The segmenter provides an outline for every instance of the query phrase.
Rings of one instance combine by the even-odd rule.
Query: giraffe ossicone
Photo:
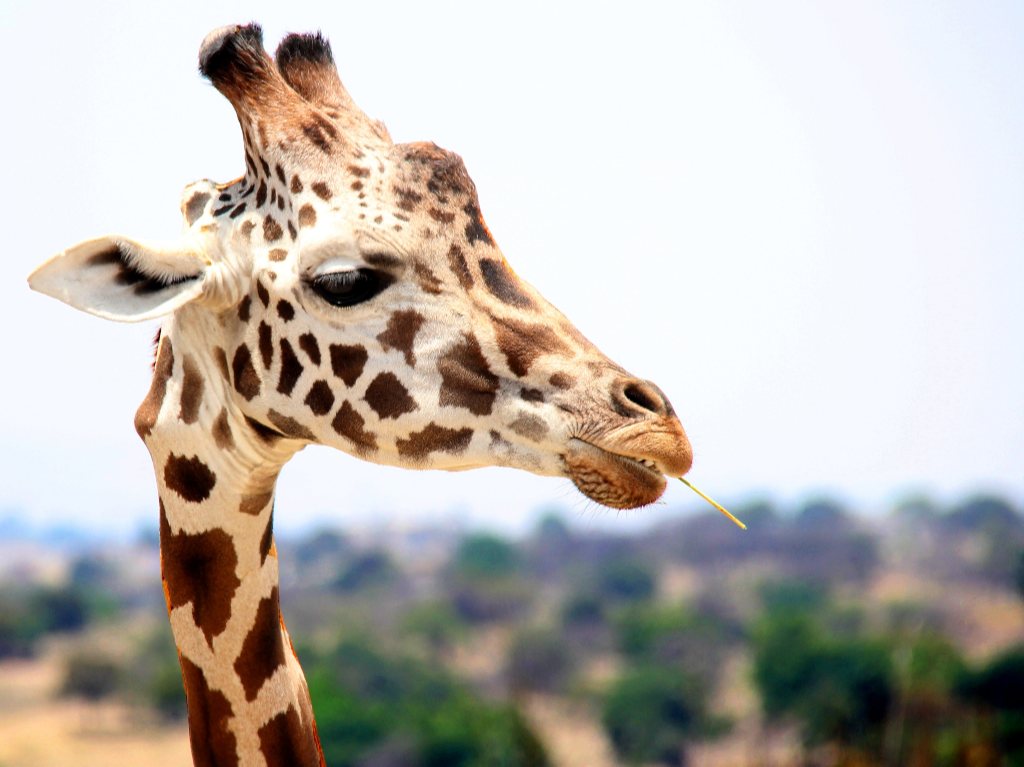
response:
[[[118,236],[88,240],[49,260],[30,276],[30,286],[89,313],[124,322],[164,317],[151,388],[136,416],[136,428],[152,454],[160,498],[162,567],[171,625],[180,651],[195,764],[322,764],[307,688],[280,618],[272,524],[274,486],[280,469],[295,452],[310,443],[331,445],[362,459],[406,468],[455,470],[497,465],[571,479],[583,494],[602,505],[629,509],[654,502],[665,489],[664,475],[683,476],[692,462],[690,445],[670,403],[654,384],[631,376],[596,349],[567,319],[510,269],[484,222],[474,185],[458,155],[428,143],[394,144],[383,125],[358,110],[338,78],[328,42],[318,34],[286,36],[272,59],[264,50],[258,25],[215,29],[202,44],[199,68],[234,107],[242,129],[246,174],[224,185],[203,180],[186,186],[181,205],[186,228],[180,242],[157,246]]]

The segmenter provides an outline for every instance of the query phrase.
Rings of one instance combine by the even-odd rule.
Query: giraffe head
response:
[[[296,449],[310,442],[331,445],[367,460],[411,468],[464,469],[498,464],[571,479],[584,495],[603,505],[627,509],[651,503],[665,490],[664,475],[682,476],[692,464],[691,446],[667,398],[650,382],[633,377],[602,354],[563,315],[513,272],[484,223],[474,185],[459,157],[430,143],[394,144],[382,124],[370,119],[354,104],[338,78],[328,42],[318,35],[289,35],[272,58],[264,51],[259,26],[217,29],[202,43],[199,69],[233,105],[241,125],[245,149],[246,175],[225,185],[203,180],[187,186],[181,199],[186,232],[180,242],[160,247],[113,235],[81,243],[41,266],[30,278],[31,287],[103,318],[134,321],[170,315],[164,334],[189,350],[195,368],[221,371],[217,405],[192,414],[214,430],[218,415]],[[157,419],[183,417],[183,413],[143,415],[139,430],[149,433]]]

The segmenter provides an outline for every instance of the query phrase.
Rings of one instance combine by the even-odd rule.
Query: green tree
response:
[[[76,651],[67,658],[59,693],[63,696],[84,698],[89,701],[96,701],[113,695],[118,688],[124,670],[121,664],[112,656],[99,650],[91,649]]]
[[[575,667],[574,657],[572,649],[562,636],[551,630],[529,630],[517,635],[510,646],[506,669],[506,673],[511,688],[515,691],[534,691],[554,693],[563,692],[567,687]]]
[[[320,736],[327,762],[336,767],[355,767],[371,754],[400,754],[402,763],[424,767],[545,767],[549,763],[541,745],[515,709],[481,700],[434,664],[428,664],[384,650],[377,643],[349,637],[325,654],[313,654],[305,663]]]
[[[1000,654],[977,670],[965,673],[958,686],[958,691],[963,698],[976,706],[993,721],[995,745],[999,753],[1004,756],[1011,767],[1019,767],[1024,764],[1024,645],[1018,645]]]
[[[1015,576],[1017,590],[1022,599],[1024,599],[1024,548],[1019,553]]]
[[[334,585],[340,592],[347,593],[377,589],[390,585],[400,578],[400,572],[393,562],[390,556],[384,551],[376,549],[370,551],[362,552],[354,556],[337,578]]]
[[[884,725],[894,698],[894,675],[890,648],[883,642],[868,638],[837,638],[827,635],[808,615],[797,612],[787,612],[765,618],[754,632],[754,677],[765,712],[769,717],[791,716],[801,723],[804,738],[810,743],[832,742],[854,746],[876,754],[881,753]]]
[[[656,588],[655,573],[649,565],[633,558],[616,558],[602,565],[597,572],[597,589],[599,594],[609,600],[623,602],[635,602],[647,600],[654,596]]]
[[[658,762],[667,765],[684,764],[686,743],[695,738],[719,733],[724,725],[708,716],[706,690],[696,678],[678,669],[655,666],[642,666],[628,670],[611,687],[603,703],[602,723],[617,754],[630,763]]]
[[[458,546],[453,558],[452,569],[456,575],[468,578],[502,578],[513,574],[518,570],[520,563],[519,556],[514,546],[507,541],[497,536],[489,534],[476,534],[464,538]]]
[[[524,578],[521,559],[515,547],[504,539],[488,534],[467,536],[456,549],[446,575],[446,584],[454,607],[461,617],[472,622],[479,622],[508,619],[523,612],[534,594]]]

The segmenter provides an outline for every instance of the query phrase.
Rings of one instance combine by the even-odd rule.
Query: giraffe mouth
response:
[[[616,509],[632,509],[651,504],[661,497],[667,484],[662,471],[654,460],[615,453],[579,439],[574,438],[569,440],[563,459],[567,475],[584,495],[597,503]]]

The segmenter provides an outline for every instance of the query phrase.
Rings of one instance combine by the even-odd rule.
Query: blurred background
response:
[[[234,179],[244,164],[231,106],[196,73],[198,42],[216,25],[258,19],[270,49],[285,32],[320,29],[331,39],[340,72],[357,102],[402,141],[428,139],[461,153],[478,186],[484,215],[510,262],[617,363],[658,383],[670,396],[695,446],[694,480],[737,512],[751,528],[743,534],[675,482],[659,506],[612,514],[582,500],[568,482],[491,469],[457,475],[384,469],[327,450],[307,449],[283,473],[276,506],[283,609],[309,680],[330,765],[553,765],[1024,764],[1024,258],[1024,7],[1015,2],[720,2],[497,6],[463,3],[247,3],[243,18],[232,4],[27,3],[0,3],[0,47],[7,117],[0,122],[7,182],[0,189],[8,254],[0,268],[0,325],[5,356],[0,427],[0,765],[188,764],[180,682],[161,598],[152,466],[130,423],[148,384],[153,325],[120,326],[91,318],[29,292],[23,279],[39,262],[77,241],[111,231],[152,240],[176,236],[180,188],[196,178]]]

